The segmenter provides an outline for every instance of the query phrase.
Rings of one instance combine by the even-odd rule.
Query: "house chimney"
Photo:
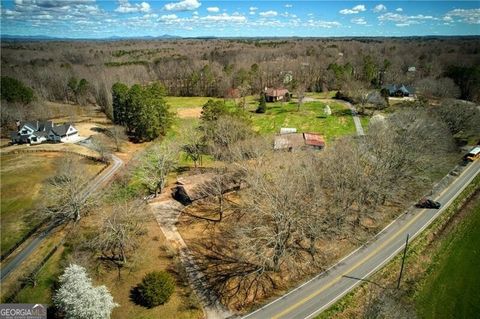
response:
[[[17,131],[21,130],[20,129],[20,122],[21,124],[20,120],[18,120],[16,121]]]

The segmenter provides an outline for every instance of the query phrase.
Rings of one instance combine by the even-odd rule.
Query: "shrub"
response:
[[[138,295],[138,301],[143,305],[150,308],[166,303],[170,298],[173,292],[174,292],[175,284],[173,277],[164,271],[154,272],[149,273],[143,278],[142,282],[138,285],[137,289]]]

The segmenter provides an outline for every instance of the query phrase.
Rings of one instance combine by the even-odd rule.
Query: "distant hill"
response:
[[[36,35],[28,36],[16,35],[2,34],[0,36],[1,40],[8,41],[105,41],[112,40],[110,41],[132,40],[150,40],[173,39],[180,39],[183,37],[172,35],[166,34],[158,36],[141,36],[135,37],[114,36],[103,38],[94,38],[96,39],[88,38],[78,38],[58,37],[54,37],[42,35]]]

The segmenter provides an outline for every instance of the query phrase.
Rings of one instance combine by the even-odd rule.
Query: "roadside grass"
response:
[[[55,174],[56,163],[65,155],[59,152],[45,153],[39,152],[37,153],[2,154],[0,175],[1,181],[0,217],[1,241],[1,249],[2,253],[6,251],[10,248],[36,225],[40,222],[40,218],[33,213],[34,209],[41,206],[43,200],[42,193],[44,191],[47,180]],[[93,177],[103,166],[92,161],[79,157],[79,160],[85,168],[86,172]]]
[[[35,285],[31,285],[24,288],[17,294],[15,301],[19,303],[35,303],[50,304],[54,288],[58,278],[61,274],[61,263],[65,258],[64,248],[60,247],[49,259],[41,269],[35,279],[36,279]]]
[[[480,275],[479,271],[480,259],[480,197],[478,197],[468,217],[464,220],[444,239],[435,255],[428,275],[423,286],[416,296],[416,305],[418,313],[421,318],[473,318],[478,316],[480,295]]]
[[[322,102],[316,101],[304,103],[297,111],[297,103],[293,102],[283,103],[279,102],[273,103],[267,103],[267,111],[263,114],[251,113],[251,119],[255,130],[262,134],[275,133],[279,133],[281,127],[289,127],[296,128],[298,132],[313,132],[321,134],[328,140],[332,140],[336,137],[355,134],[355,126],[349,109],[341,103],[333,102]],[[324,113],[324,109],[327,103],[330,107],[333,115],[327,116]]]

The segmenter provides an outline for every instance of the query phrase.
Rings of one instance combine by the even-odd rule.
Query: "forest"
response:
[[[28,115],[40,117],[51,117],[41,105],[42,100],[84,104],[98,104],[112,117],[112,87],[115,82],[122,82],[129,86],[159,82],[171,96],[196,96],[229,97],[235,87],[234,96],[258,95],[267,87],[286,87],[293,92],[323,92],[331,90],[342,90],[355,96],[360,92],[396,83],[415,86],[421,93],[429,98],[456,97],[476,102],[480,100],[480,74],[479,61],[480,43],[476,37],[432,37],[428,38],[348,38],[330,39],[326,38],[310,39],[179,39],[151,41],[142,40],[102,41],[45,41],[39,42],[3,41],[1,54],[2,74],[20,81],[34,90],[36,98],[31,107],[9,107],[10,101],[4,108],[5,115],[24,120]]]

